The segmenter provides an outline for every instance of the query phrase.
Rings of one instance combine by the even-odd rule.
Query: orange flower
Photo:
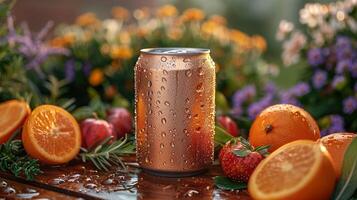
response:
[[[251,47],[251,41],[249,36],[242,32],[238,30],[234,29],[230,31],[230,37],[233,42],[237,45],[240,47],[238,48],[246,49],[250,49]]]
[[[146,19],[150,16],[150,12],[148,8],[147,7],[143,7],[145,8],[137,9],[133,12],[133,16],[138,20],[141,20]]]
[[[117,93],[117,88],[113,85],[111,85],[105,88],[105,96],[110,99],[112,99]]]
[[[127,60],[125,59],[130,59],[133,55],[132,49],[126,46],[114,46],[111,48],[111,52],[110,52],[112,59],[122,59]]]
[[[89,13],[85,13],[81,15],[76,18],[76,22],[75,23],[81,26],[90,26],[99,24],[99,21],[94,13],[88,12]]]
[[[217,24],[214,22],[209,20],[205,22],[204,22],[201,27],[201,32],[202,30],[203,34],[211,35],[216,29],[217,28]]]
[[[50,45],[54,47],[67,47],[74,43],[75,39],[75,36],[72,34],[65,34],[67,35],[60,36],[55,38],[50,41]]]
[[[113,11],[111,12],[113,17],[120,20],[124,20],[123,21],[128,19],[130,16],[129,11],[126,9],[122,7],[118,6],[119,7],[115,7],[111,10]]]
[[[95,69],[90,73],[89,80],[90,85],[94,86],[98,86],[99,85],[103,82],[104,78],[104,74],[103,74],[102,70],[98,69]]]
[[[195,21],[199,21],[203,19],[204,19],[205,15],[205,14],[202,10],[195,8],[191,8],[186,10],[185,10],[181,17],[181,20],[184,22]]]
[[[159,18],[163,18],[176,16],[178,12],[176,8],[172,5],[165,5],[161,7],[157,10],[156,14]]]
[[[266,40],[261,36],[259,35],[253,35],[251,39],[254,47],[260,51],[263,52],[266,50],[267,46]]]
[[[169,38],[173,40],[177,40],[181,38],[182,36],[182,30],[179,28],[175,27],[171,27],[167,32],[168,39]]]
[[[211,21],[217,24],[222,25],[226,25],[226,19],[222,16],[218,15],[214,15],[210,17],[209,21]]]
[[[110,53],[111,48],[109,44],[103,44],[100,48],[100,52],[104,55],[106,55]]]

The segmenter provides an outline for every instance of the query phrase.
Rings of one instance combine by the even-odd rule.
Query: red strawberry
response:
[[[248,182],[249,178],[258,164],[263,160],[267,153],[268,146],[264,146],[260,147],[254,149],[249,143],[248,141],[241,137],[232,140],[226,143],[221,150],[219,156],[221,167],[225,175],[229,178],[237,181]]]
[[[219,116],[217,119],[219,125],[221,126],[229,133],[234,137],[238,137],[239,133],[239,130],[236,123],[229,117],[227,116]]]

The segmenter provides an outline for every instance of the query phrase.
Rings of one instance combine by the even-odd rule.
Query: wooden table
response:
[[[244,199],[250,199],[246,191],[226,191],[216,188],[213,183],[212,177],[223,174],[217,165],[213,166],[205,173],[199,176],[183,178],[169,178],[153,176],[145,173],[140,170],[135,162],[135,158],[131,157],[125,161],[129,166],[129,174],[113,169],[109,172],[99,171],[89,164],[77,163],[72,163],[67,166],[43,167],[43,174],[37,176],[35,181],[27,181],[22,178],[18,178],[6,173],[0,173],[0,198],[11,199],[24,199],[28,198],[41,199],[121,199],[125,200],[130,199],[162,199],[166,200],[173,199]]]

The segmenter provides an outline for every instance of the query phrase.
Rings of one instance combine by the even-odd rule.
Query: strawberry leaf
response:
[[[214,140],[216,145],[222,146],[224,145],[234,137],[232,136],[222,128],[218,126],[215,126],[215,131]]]
[[[357,153],[356,155],[357,149],[357,138],[355,138],[351,143],[348,148],[345,154],[343,164],[342,170],[342,174],[337,184],[333,197],[334,200],[345,200],[350,199],[356,190],[357,188]]]
[[[237,182],[233,181],[226,177],[222,176],[218,176],[214,177],[214,182],[217,187],[224,190],[236,190],[245,189],[247,188],[247,184],[243,182]]]
[[[234,150],[233,153],[234,154],[237,156],[241,157],[245,157],[251,153],[251,151],[249,150],[244,149],[240,150]]]
[[[253,150],[255,151],[266,157],[267,156],[269,155],[268,150],[270,147],[270,145],[265,145],[257,147]]]
[[[239,137],[240,142],[242,143],[244,147],[252,151],[253,149],[250,143],[249,142],[249,141],[242,137]]]

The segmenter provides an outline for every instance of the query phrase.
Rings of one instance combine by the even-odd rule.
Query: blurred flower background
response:
[[[42,103],[52,103],[60,105],[78,113],[100,107],[98,102],[133,109],[133,69],[140,49],[148,47],[183,46],[210,48],[216,65],[217,75],[217,115],[231,115],[238,122],[242,134],[246,133],[251,121],[267,106],[277,103],[288,103],[300,106],[309,111],[318,121],[324,135],[338,131],[357,131],[357,51],[356,47],[357,25],[357,0],[347,0],[335,2],[310,3],[304,0],[289,1],[277,0],[254,1],[214,0],[208,2],[203,0],[167,1],[148,0],[144,1],[134,0],[130,1],[70,0],[56,1],[34,0],[18,0],[13,7],[11,15],[1,17],[5,25],[1,27],[0,82],[0,100],[16,97],[31,99],[32,106]],[[2,7],[10,6],[14,2],[2,0]]]

